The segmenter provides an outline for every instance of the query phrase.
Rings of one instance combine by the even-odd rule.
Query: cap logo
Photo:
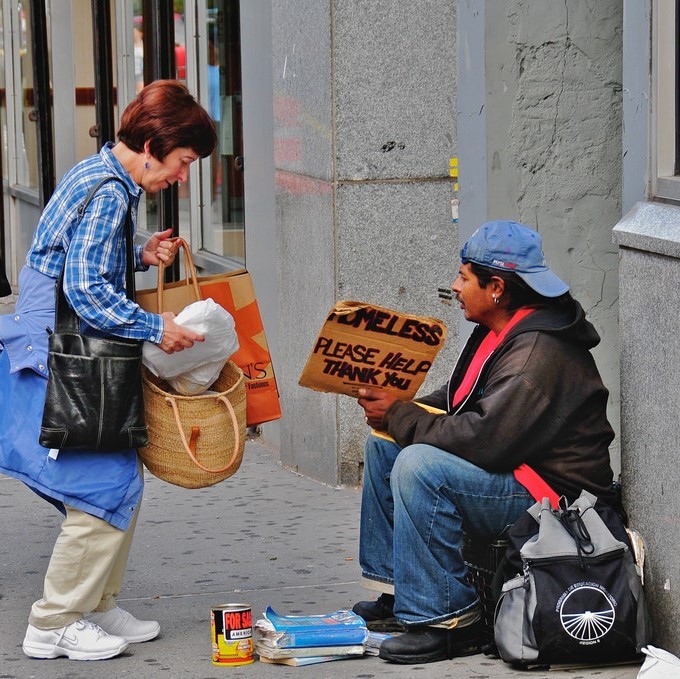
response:
[[[507,262],[500,260],[496,259],[492,259],[492,266],[496,266],[509,269],[515,269],[517,268],[517,264],[511,262]]]

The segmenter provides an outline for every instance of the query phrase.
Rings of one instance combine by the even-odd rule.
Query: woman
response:
[[[590,351],[600,339],[566,284],[545,265],[540,235],[529,227],[505,220],[484,224],[462,248],[460,272],[452,287],[467,320],[478,324],[461,354],[447,386],[417,401],[439,409],[441,414],[428,412],[415,402],[401,402],[388,393],[366,389],[358,402],[364,409],[367,423],[390,434],[394,443],[372,435],[366,443],[359,557],[366,586],[383,593],[376,601],[359,602],[353,609],[372,627],[405,626],[406,632],[382,643],[380,657],[396,663],[431,662],[479,651],[482,634],[479,603],[475,589],[467,582],[461,547],[464,533],[478,539],[493,539],[537,500],[565,495],[571,502],[585,489],[611,503],[613,476],[608,449],[614,435],[606,416],[607,394]]]
[[[106,659],[122,653],[130,643],[146,641],[158,635],[161,626],[155,621],[141,621],[115,605],[127,561],[143,490],[142,470],[135,449],[108,452],[48,450],[37,444],[46,387],[48,329],[54,326],[54,286],[63,265],[65,297],[83,322],[84,331],[149,341],[171,354],[205,338],[174,323],[172,313],[154,314],[146,312],[125,296],[125,216],[130,201],[135,221],[141,191],[155,192],[188,179],[189,165],[200,157],[208,157],[216,144],[215,131],[210,117],[179,81],[159,80],[144,88],[124,111],[116,145],[108,143],[95,155],[80,162],[63,177],[43,212],[19,278],[20,292],[14,316],[0,316],[0,471],[19,479],[66,515],[45,575],[43,597],[33,604],[22,648],[27,655],[41,659],[63,656],[76,660]],[[144,246],[134,246],[135,270],[173,261],[178,247],[169,228],[152,236]],[[88,192],[100,179],[113,176],[122,179],[102,184],[80,219],[77,211]]]

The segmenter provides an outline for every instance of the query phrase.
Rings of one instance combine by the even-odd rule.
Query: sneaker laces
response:
[[[79,630],[87,629],[91,628],[95,629],[99,626],[93,624],[86,620],[81,619],[72,624]],[[59,634],[58,638],[54,644],[54,648],[58,648],[60,645],[65,635],[67,630],[71,625],[65,625],[61,630]],[[100,632],[104,630],[99,629]],[[102,636],[99,633],[98,636]]]
[[[81,619],[75,622],[76,628],[80,630],[85,630],[90,629],[96,632],[99,638],[100,637],[107,634],[100,626],[93,622],[89,620],[85,619]]]

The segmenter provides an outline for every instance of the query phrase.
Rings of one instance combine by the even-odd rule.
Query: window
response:
[[[678,61],[680,57],[680,50],[676,36],[680,36],[678,25],[680,21],[680,0],[654,0],[652,7],[653,30],[652,36],[652,117],[651,121],[652,141],[651,193],[653,197],[680,201],[680,132],[678,127],[680,122],[680,90]]]

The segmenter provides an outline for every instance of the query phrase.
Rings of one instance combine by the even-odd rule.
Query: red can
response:
[[[252,628],[252,614],[251,607],[245,604],[237,603],[230,603],[211,608],[212,652],[212,661],[214,665],[227,666],[239,666],[254,663],[254,648]]]

